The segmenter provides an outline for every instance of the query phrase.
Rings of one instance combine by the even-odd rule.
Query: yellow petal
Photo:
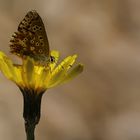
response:
[[[3,73],[7,78],[16,82],[17,81],[17,77],[15,72],[14,67],[11,60],[2,52],[0,50],[0,68]]]
[[[78,65],[74,67],[71,71],[67,73],[66,77],[62,80],[60,84],[66,83],[67,82],[71,80],[77,76],[83,71],[83,66],[84,68],[83,64],[78,64]]]
[[[28,57],[26,58],[28,59],[23,60],[22,73],[22,78],[26,86],[26,87],[30,87],[33,83],[31,82],[33,82],[32,78],[33,76],[34,64],[33,59],[32,59]]]
[[[24,86],[24,83],[22,77],[22,66],[20,65],[15,65],[14,63],[15,74],[16,72],[17,78],[18,76],[16,83],[18,84],[16,85]]]
[[[37,88],[42,86],[40,84],[42,80],[41,77],[42,73],[45,68],[45,67],[38,65],[40,66],[34,66],[33,76],[34,88],[37,89]]]
[[[46,67],[48,68],[44,68],[40,76],[40,80],[41,78],[39,85],[40,85],[39,88],[47,89],[47,85],[48,81],[49,80],[51,75],[50,74],[51,70],[50,67]]]
[[[49,88],[53,87],[59,84],[64,78],[65,77],[68,70],[73,64],[74,63],[77,56],[75,55],[71,56],[70,56],[66,58],[53,70],[52,75],[50,81],[49,79],[48,88]]]
[[[74,56],[69,56],[63,60],[60,64],[61,67],[67,71],[68,70],[70,69],[68,68],[71,68],[75,61],[77,57],[77,55],[72,55]]]

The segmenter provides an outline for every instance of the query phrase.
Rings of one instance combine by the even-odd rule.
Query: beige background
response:
[[[51,49],[59,50],[61,53],[61,59],[67,56],[75,53],[79,55],[78,62],[82,62],[85,66],[84,72],[78,77],[69,83],[53,89],[48,90],[43,97],[42,108],[42,115],[41,120],[36,130],[36,140],[140,140],[140,44],[140,1],[136,0],[0,0],[0,49],[14,59],[12,55],[9,54],[9,49],[8,45],[12,34],[16,30],[19,23],[30,9],[36,9],[40,14],[44,22],[47,31]],[[24,126],[22,116],[22,96],[15,84],[8,80],[0,73],[0,140],[25,140]]]

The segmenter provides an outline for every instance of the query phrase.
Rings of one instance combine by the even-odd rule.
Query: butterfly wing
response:
[[[29,11],[22,21],[21,22],[18,27],[18,31],[13,35],[13,39],[10,41],[11,43],[10,45],[11,53],[18,55],[18,56],[23,58],[27,56],[29,56],[38,61],[49,61],[50,59],[50,53],[48,40],[44,25],[42,20],[38,13],[35,11]]]

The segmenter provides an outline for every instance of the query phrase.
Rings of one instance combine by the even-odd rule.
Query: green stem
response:
[[[25,127],[26,135],[27,140],[35,140],[34,133],[35,129],[35,125],[30,125],[32,124],[25,123]]]
[[[40,114],[41,106],[41,102],[42,96],[44,92],[43,90],[41,93],[37,93],[37,92],[31,89],[30,90],[25,88],[24,89],[20,88],[21,91],[23,95],[24,103],[23,108],[24,112],[23,110],[23,115],[25,122],[25,128],[27,140],[35,140],[34,132],[35,130],[36,125],[38,124],[40,119],[41,113]]]

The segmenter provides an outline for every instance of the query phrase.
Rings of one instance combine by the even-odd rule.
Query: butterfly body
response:
[[[22,21],[21,22],[18,27],[18,31],[13,35],[13,39],[10,41],[11,43],[10,45],[11,53],[15,54],[22,58],[26,58],[28,56],[34,59],[38,63],[42,63],[43,65],[49,63],[50,61],[51,56],[50,55],[49,45],[47,36],[43,22],[41,18],[36,11],[29,11]]]

